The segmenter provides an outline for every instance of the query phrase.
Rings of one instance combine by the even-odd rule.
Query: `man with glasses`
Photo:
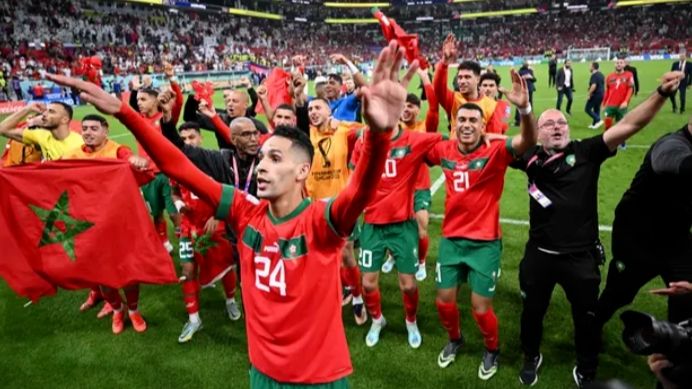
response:
[[[604,250],[599,241],[597,200],[598,182],[601,164],[615,153],[617,147],[649,123],[662,106],[670,91],[676,89],[679,71],[663,74],[661,86],[645,101],[634,109],[608,131],[596,136],[579,141],[570,141],[568,121],[557,109],[546,110],[538,119],[538,137],[540,145],[533,147],[511,166],[526,171],[528,178],[528,190],[530,197],[530,232],[519,274],[523,308],[521,319],[521,341],[525,359],[519,380],[526,385],[534,385],[538,379],[537,372],[543,360],[539,349],[542,333],[542,324],[555,284],[561,284],[572,307],[577,363],[573,371],[573,378],[579,387],[595,378],[600,344],[600,330],[594,321],[600,282],[600,266],[605,260]]]

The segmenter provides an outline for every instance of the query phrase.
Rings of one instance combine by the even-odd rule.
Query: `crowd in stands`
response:
[[[158,72],[164,61],[173,63],[177,71],[240,70],[249,61],[265,66],[289,66],[293,55],[307,54],[308,66],[320,66],[329,62],[329,53],[340,52],[358,62],[372,60],[383,40],[378,24],[334,25],[321,22],[301,23],[293,17],[299,14],[311,20],[342,14],[347,18],[351,11],[299,4],[255,2],[247,5],[286,15],[283,21],[239,17],[228,14],[197,12],[120,2],[105,2],[98,0],[31,0],[0,3],[0,68],[6,80],[15,74],[26,79],[40,79],[45,71],[79,75],[79,57],[97,55],[103,59],[103,73],[108,74],[137,74]],[[613,52],[622,49],[633,54],[661,50],[677,52],[679,44],[692,49],[692,9],[682,6],[634,7],[580,11],[542,12],[528,15],[503,18],[454,19],[459,16],[457,3],[431,6],[392,7],[386,10],[405,28],[420,35],[421,51],[434,62],[445,35],[451,31],[460,39],[462,56],[466,58],[493,58],[498,59],[565,51],[571,47],[584,48],[610,46]],[[447,16],[447,22],[416,22],[415,17],[422,15]],[[472,3],[462,13],[490,7],[493,2]],[[515,6],[540,5],[538,1],[516,0]],[[355,12],[367,17],[369,11],[361,9]]]

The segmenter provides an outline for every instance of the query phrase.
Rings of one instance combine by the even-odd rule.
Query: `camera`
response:
[[[662,371],[666,378],[679,385],[688,385],[692,383],[692,320],[687,320],[677,324],[665,321],[660,321],[651,315],[645,313],[628,310],[620,315],[625,327],[622,335],[625,345],[634,353],[640,355],[648,355],[656,353],[665,355],[673,366]]]

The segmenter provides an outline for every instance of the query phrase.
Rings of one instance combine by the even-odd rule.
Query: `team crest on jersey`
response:
[[[473,160],[469,162],[468,166],[468,170],[479,170],[481,169],[487,164],[488,158],[479,158]]]
[[[565,162],[572,167],[575,165],[576,159],[574,154],[570,154],[565,158]]]
[[[407,146],[403,147],[392,148],[390,152],[390,158],[393,159],[400,159],[402,158],[411,152],[411,148],[408,144]]]
[[[288,239],[289,240],[281,239],[279,241],[279,249],[283,258],[288,259],[294,259],[303,256],[307,254],[307,242],[304,235],[300,235],[300,236]]]

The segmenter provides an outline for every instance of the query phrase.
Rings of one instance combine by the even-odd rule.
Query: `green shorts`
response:
[[[360,238],[360,236],[362,232],[362,218],[359,218],[352,232],[347,239],[351,242],[357,242]]]
[[[604,112],[605,117],[609,117],[613,118],[617,121],[621,120],[623,118],[627,111],[627,109],[621,109],[618,107],[609,106],[611,107],[605,107]]]
[[[359,263],[363,272],[379,272],[388,251],[390,252],[396,261],[397,269],[399,273],[408,274],[415,274],[417,270],[418,258],[418,228],[416,220],[412,219],[403,222],[381,225],[376,225],[364,223],[360,238],[361,249],[359,259]]]
[[[348,389],[349,387],[348,381],[345,377],[335,381],[327,383],[315,384],[282,383],[275,380],[259,371],[252,365],[249,372],[250,378],[250,389],[298,389],[302,388],[319,389]]]
[[[460,284],[468,281],[473,292],[484,297],[493,297],[495,293],[496,283],[500,273],[500,261],[502,250],[502,244],[500,239],[492,241],[477,241],[460,238],[453,238],[449,239],[444,237],[440,239],[438,261],[436,265],[436,284],[438,289],[453,288]]]
[[[158,173],[152,181],[141,187],[144,198],[150,213],[155,218],[160,216],[163,214],[164,208],[169,214],[177,214],[178,212],[172,199],[170,183],[169,179],[162,173]]]
[[[430,189],[423,189],[414,191],[414,212],[417,212],[421,210],[429,210],[431,205],[431,193]]]

